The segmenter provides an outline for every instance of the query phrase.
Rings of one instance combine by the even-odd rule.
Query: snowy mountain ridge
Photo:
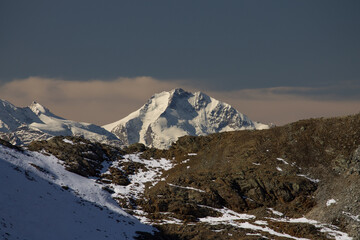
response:
[[[179,88],[167,92],[165,91],[154,95],[141,108],[118,121],[103,126],[104,128],[113,133],[126,144],[130,144],[139,142],[151,147],[162,148],[167,148],[181,136],[188,135],[199,136],[219,132],[242,130],[266,129],[270,127],[264,124],[253,122],[245,115],[239,112],[228,104],[219,101],[201,92],[190,93]]]
[[[151,147],[163,149],[167,148],[180,137],[185,135],[200,136],[207,135],[212,133],[251,129],[266,129],[270,126],[263,124],[251,121],[247,116],[239,112],[228,104],[217,100],[201,92],[197,92],[193,93],[185,91],[181,88],[177,88],[167,92],[165,91],[154,95],[139,109],[120,120],[102,127],[93,124],[68,120],[60,117],[54,114],[47,108],[36,102],[27,107],[17,107],[5,100],[0,100],[0,138],[4,139],[16,145],[25,145],[35,140],[46,140],[54,136],[80,136],[90,140],[108,144],[114,144],[119,146],[128,145],[139,142]]]
[[[22,108],[21,107],[17,107],[5,100],[0,100],[0,132],[3,132],[2,136],[14,144],[20,145],[29,143],[35,140],[44,140],[53,136],[57,136],[61,135],[66,136],[81,136],[87,139],[107,143],[113,141],[117,141],[117,137],[99,126],[93,124],[73,121],[62,118],[50,112],[51,111],[37,102],[33,102],[30,106]]]

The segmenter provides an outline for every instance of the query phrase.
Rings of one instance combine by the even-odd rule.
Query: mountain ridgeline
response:
[[[251,121],[248,117],[239,112],[228,104],[219,101],[210,97],[203,93],[199,92],[193,93],[187,92],[182,89],[174,89],[174,90],[157,94],[150,98],[144,106],[119,121],[101,127],[93,124],[73,121],[62,118],[54,114],[48,109],[38,103],[34,102],[28,107],[17,107],[4,100],[0,100],[0,138],[17,145],[26,145],[35,140],[45,140],[55,136],[80,136],[89,140],[119,146],[124,146],[139,142],[144,144],[149,147],[154,147],[163,149],[167,148],[180,137],[186,135],[196,136],[219,132],[250,129],[264,129],[269,127],[266,125]]]

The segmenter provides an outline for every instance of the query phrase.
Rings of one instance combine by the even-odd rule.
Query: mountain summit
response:
[[[188,135],[199,136],[219,132],[250,129],[267,129],[268,125],[257,123],[252,121],[245,115],[239,112],[228,104],[217,100],[201,92],[191,93],[179,88],[166,92],[166,91],[153,95],[141,108],[122,119],[116,122],[103,126],[107,130],[113,133],[122,141],[126,144],[130,144],[139,142],[151,147],[162,148],[167,148],[181,136]]]

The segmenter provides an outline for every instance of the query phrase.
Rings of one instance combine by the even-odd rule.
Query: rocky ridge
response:
[[[132,145],[124,149],[120,149],[104,145],[94,144],[73,138],[54,138],[47,141],[35,142],[29,145],[29,149],[53,154],[64,160],[67,166],[79,166],[82,171],[71,169],[83,175],[95,177],[122,207],[145,223],[155,225],[160,231],[156,236],[142,235],[146,239],[324,239],[359,239],[360,225],[359,207],[360,161],[360,114],[341,118],[317,119],[305,120],[263,131],[244,131],[220,133],[201,137],[188,136],[182,137],[167,150],[148,148],[141,144]],[[66,148],[71,157],[65,155],[59,150]],[[84,152],[92,152],[93,159],[83,155]],[[65,159],[71,159],[78,164],[66,163]],[[86,163],[95,169],[88,169]]]

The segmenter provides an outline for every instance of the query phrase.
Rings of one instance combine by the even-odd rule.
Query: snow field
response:
[[[143,164],[146,167],[147,171],[144,171],[141,169],[133,175],[129,175],[130,184],[126,186],[123,186],[112,184],[111,185],[115,192],[112,197],[118,197],[128,199],[136,199],[141,198],[145,190],[145,184],[150,183],[152,187],[157,183],[162,180],[160,177],[164,171],[171,169],[174,165],[170,160],[164,159],[156,159],[148,160],[140,158],[141,152],[136,154],[125,155],[123,159],[112,163],[112,167],[120,168],[120,162],[135,162]]]

